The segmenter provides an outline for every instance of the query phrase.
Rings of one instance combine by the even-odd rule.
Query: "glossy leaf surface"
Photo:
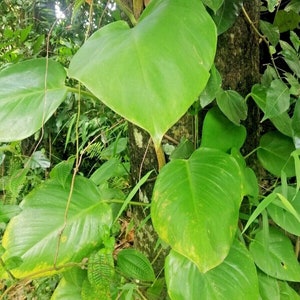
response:
[[[52,115],[64,99],[67,91],[64,83],[66,76],[64,68],[58,63],[52,60],[40,59],[35,59],[18,63],[3,70],[0,73],[0,142],[4,142],[20,140],[30,136],[40,129],[43,125]]]
[[[57,250],[58,238],[64,223],[64,216],[70,189],[70,180],[63,187],[58,180],[50,179],[26,196],[21,205],[22,212],[11,220],[7,228],[3,237],[3,245],[6,251],[2,257],[4,261],[8,260],[11,256],[18,256],[24,261],[19,267],[12,270],[15,277],[22,277],[53,267],[55,256]],[[111,210],[109,206],[101,202],[101,195],[95,185],[87,179],[82,177],[77,177],[74,188],[68,212],[68,219],[66,227],[61,236],[61,241],[56,263],[59,265],[72,261],[81,261],[91,250],[102,242],[102,237],[107,231],[112,222]],[[46,275],[42,272],[39,276]]]
[[[200,148],[193,153],[189,160],[174,160],[164,167],[158,177],[154,189],[151,210],[152,220],[155,228],[161,239],[167,243],[176,251],[194,262],[201,272],[205,272],[220,264],[227,256],[236,231],[239,207],[242,198],[243,192],[241,171],[236,161],[229,155],[219,150],[204,148]]]
[[[293,247],[291,242],[288,237],[281,232],[271,227],[269,233],[267,240],[264,237],[263,231],[259,231],[256,235],[254,240],[250,245],[250,251],[253,256],[255,262],[258,267],[267,274],[275,278],[283,280],[292,281],[300,281],[300,266],[295,255]]]
[[[240,299],[248,300],[259,299],[258,288],[258,283],[256,271],[253,261],[245,247],[236,240],[231,248],[229,253],[225,260],[220,265],[204,274],[199,271],[196,265],[181,255],[172,250],[168,257],[165,264],[166,280],[170,297],[173,300],[217,300]]]
[[[108,106],[126,119],[148,131],[154,140],[154,144],[158,146],[164,133],[186,112],[204,88],[209,78],[209,71],[213,62],[216,48],[216,29],[214,23],[201,2],[197,0],[158,0],[151,1],[143,12],[136,27],[130,29],[126,22],[120,21],[107,25],[90,37],[73,58],[70,65],[69,75],[83,83],[93,93]],[[178,11],[180,11],[184,18],[179,17]]]

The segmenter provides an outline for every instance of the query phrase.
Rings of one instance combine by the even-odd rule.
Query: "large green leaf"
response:
[[[68,198],[70,191],[70,180],[63,186],[57,179],[50,179],[27,195],[21,204],[22,212],[10,221],[3,237],[3,246],[6,250],[2,258],[5,262],[10,260],[11,257],[18,257],[22,259],[22,263],[16,268],[11,271],[17,278],[26,276],[33,273],[40,272],[53,266],[57,249],[58,239],[64,224],[64,217]],[[101,243],[103,234],[107,234],[107,230],[112,222],[111,210],[109,206],[101,201],[101,195],[97,188],[90,180],[78,176],[76,179],[68,212],[68,217],[66,226],[61,236],[61,241],[57,258],[57,264],[60,265],[72,261],[81,261],[93,248]],[[46,274],[40,273],[40,277]]]
[[[219,150],[204,148],[200,148],[193,153],[189,160],[174,160],[164,167],[158,177],[154,189],[151,210],[152,220],[155,228],[161,239],[168,243],[174,250],[194,262],[201,272],[205,272],[220,264],[227,256],[236,231],[239,207],[242,198],[243,192],[241,171],[236,161],[229,155]]]
[[[204,274],[199,271],[196,265],[184,257],[174,251],[170,253],[166,260],[165,269],[169,295],[172,300],[221,300],[236,299],[253,300],[259,298],[258,289],[258,282],[255,265],[247,250],[241,243],[236,240],[232,246],[228,255],[222,264]]]
[[[201,146],[204,147],[219,149],[226,152],[233,148],[240,149],[245,141],[246,135],[246,129],[243,125],[238,126],[233,123],[227,118],[224,115],[219,109],[218,107],[214,107],[206,114],[203,125]]]
[[[130,29],[126,22],[120,21],[107,25],[95,33],[74,56],[70,64],[69,76],[78,79],[102,101],[120,115],[148,131],[152,137],[156,146],[160,143],[163,134],[184,114],[204,88],[209,78],[209,71],[213,62],[216,48],[216,29],[214,23],[200,0],[152,0],[144,11],[136,27]]]
[[[292,139],[277,132],[269,132],[261,137],[260,143],[260,147],[257,152],[258,159],[264,168],[273,174],[277,176],[281,176],[281,171],[284,171],[288,177],[295,176],[295,172],[293,160],[291,157],[291,153],[295,150],[294,144]]]
[[[294,290],[290,287],[288,283],[283,281],[280,281],[272,277],[268,276],[261,272],[258,273],[259,284],[259,288],[260,294],[263,300],[298,300],[300,299],[300,295]]]
[[[258,267],[267,274],[278,279],[290,281],[300,281],[300,266],[295,255],[292,244],[289,238],[279,231],[273,228],[270,228],[269,234],[266,239],[263,231],[262,230],[257,233],[254,240],[250,243],[250,251],[253,256],[255,262]]]
[[[67,91],[64,83],[66,76],[64,68],[58,63],[52,60],[40,59],[35,59],[18,63],[0,71],[0,142],[5,142],[23,139],[31,135],[41,128],[45,122],[49,119],[64,99]]]

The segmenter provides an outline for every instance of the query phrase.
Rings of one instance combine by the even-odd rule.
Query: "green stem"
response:
[[[166,164],[165,157],[161,144],[160,143],[159,147],[156,147],[155,145],[155,150],[157,158],[158,164],[158,170],[160,171],[162,167]]]
[[[80,95],[92,98],[98,100],[99,100],[96,96],[91,93],[87,91],[84,91],[80,90],[80,92],[79,92],[77,88],[67,87],[68,92],[79,94],[80,93]]]
[[[127,16],[134,27],[137,23],[137,21],[133,13],[129,7],[124,3],[123,4],[122,0],[117,0],[115,1],[116,3]]]
[[[127,204],[137,206],[141,206],[145,207],[149,206],[149,203],[144,203],[135,201],[131,201]],[[123,204],[124,202],[124,200],[121,200],[113,199],[111,200],[104,200],[101,202],[108,203],[114,203]]]

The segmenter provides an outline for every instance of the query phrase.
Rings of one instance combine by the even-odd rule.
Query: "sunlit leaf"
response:
[[[154,140],[154,144],[158,146],[164,133],[182,116],[193,103],[204,88],[209,78],[209,71],[213,63],[216,47],[216,29],[214,23],[201,2],[197,0],[160,0],[151,1],[142,14],[136,27],[132,28],[124,21],[118,21],[105,26],[91,36],[75,55],[70,63],[69,76],[79,80],[101,100],[112,109],[123,117],[148,131]],[[178,10],[183,14],[184,18],[178,18]]]
[[[258,281],[255,266],[252,259],[244,246],[237,241],[235,241],[231,248],[229,253],[225,260],[220,265],[204,274],[199,271],[196,265],[184,257],[174,251],[169,254],[165,264],[166,280],[170,297],[173,300],[196,300],[200,299],[207,300],[217,300],[240,299],[249,300],[258,299]]]
[[[154,226],[161,239],[167,243],[177,252],[194,262],[201,272],[206,272],[221,263],[227,256],[236,231],[239,207],[244,192],[242,184],[241,171],[236,161],[229,155],[219,150],[204,148],[200,148],[193,153],[189,160],[173,160],[162,169],[155,184],[151,208],[151,215]]]
[[[106,234],[112,222],[112,217],[110,207],[101,201],[101,195],[98,189],[92,182],[85,178],[78,176],[75,183],[70,204],[68,210],[66,228],[62,231],[67,204],[70,191],[70,180],[64,187],[56,180],[48,180],[25,197],[21,204],[22,212],[12,219],[8,225],[3,238],[3,245],[6,250],[2,258],[5,262],[12,256],[19,256],[24,261],[19,267],[11,270],[15,277],[22,277],[37,273],[36,276],[44,276],[55,271],[53,265],[56,258],[57,265],[61,265],[70,261],[80,261],[96,246],[101,244],[103,235]],[[61,240],[59,250],[58,247],[58,239],[61,234]],[[42,272],[52,267],[52,271]]]
[[[45,122],[49,119],[64,99],[66,95],[67,90],[64,83],[66,76],[63,66],[53,60],[39,59],[34,59],[18,63],[5,69],[0,72],[0,130],[0,142],[4,142],[24,139],[33,134],[43,126]]]

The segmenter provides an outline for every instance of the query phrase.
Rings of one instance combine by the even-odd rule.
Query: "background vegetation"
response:
[[[299,299],[300,206],[299,113],[300,78],[299,1],[266,1],[250,3],[246,1],[206,0],[124,1],[5,1],[0,2],[1,19],[0,28],[0,218],[2,242],[1,251],[1,299],[200,299]],[[245,50],[246,63],[254,68],[236,82],[225,74],[220,47],[225,36],[226,55],[235,57],[240,48]],[[260,48],[260,62],[255,55],[246,56],[247,45],[231,46],[238,35],[235,25],[242,19],[246,25],[246,41],[254,40],[253,48]],[[244,62],[236,63],[228,68],[242,69]],[[142,235],[146,252],[138,239]],[[259,67],[261,75],[256,77],[255,70]],[[136,209],[143,213],[136,218]],[[191,119],[192,128],[185,122]],[[149,234],[145,240],[143,231]]]

